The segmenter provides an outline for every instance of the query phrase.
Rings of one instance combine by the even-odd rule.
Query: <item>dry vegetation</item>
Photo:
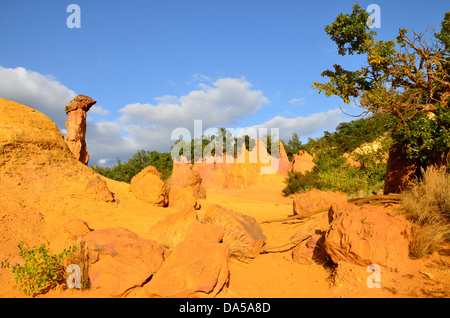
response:
[[[450,174],[444,170],[430,167],[423,173],[423,179],[414,185],[409,191],[404,194],[403,201],[406,216],[412,225],[412,239],[410,247],[411,256],[419,258],[433,252],[439,243],[450,238]]]

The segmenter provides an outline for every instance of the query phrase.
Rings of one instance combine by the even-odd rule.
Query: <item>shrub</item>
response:
[[[19,284],[19,290],[23,292],[28,296],[32,296],[33,297],[48,287],[55,287],[64,277],[64,268],[61,263],[63,259],[76,250],[74,246],[64,250],[59,254],[52,255],[43,243],[38,247],[34,246],[33,248],[26,247],[23,242],[19,242],[17,245],[20,251],[19,256],[23,258],[24,262],[23,264],[17,263],[15,265],[11,265],[8,258],[7,258],[1,262],[1,267],[4,268],[11,269],[15,277],[16,283]]]
[[[306,172],[305,174],[297,172],[295,173],[290,173],[289,171],[286,181],[287,185],[282,191],[285,196],[300,192],[301,193],[309,191],[314,188],[318,188],[318,178],[316,173],[312,172]]]
[[[346,166],[339,169],[335,169],[326,171],[322,171],[318,173],[319,181],[319,189],[325,191],[337,191],[342,192],[347,194],[351,194],[356,193],[362,190],[367,191],[369,187],[367,179],[361,174],[359,170],[351,167]]]
[[[325,191],[337,191],[349,194],[359,193],[361,191],[368,193],[379,190],[382,187],[386,170],[386,163],[382,157],[384,152],[379,151],[371,153],[363,153],[357,156],[357,160],[361,163],[359,167],[354,167],[346,163],[346,160],[341,153],[334,149],[328,149],[317,152],[313,161],[316,165],[313,170],[304,174],[300,173],[289,174],[285,181],[287,186],[282,190],[285,196],[293,194],[297,192],[306,192],[314,188]]]
[[[407,219],[412,223],[413,233],[410,248],[411,255],[419,258],[431,253],[435,250],[438,243],[450,239],[450,174],[445,171],[437,169],[433,167],[429,167],[426,171],[423,171],[423,176],[421,181],[416,183],[408,192],[404,193],[403,204]]]

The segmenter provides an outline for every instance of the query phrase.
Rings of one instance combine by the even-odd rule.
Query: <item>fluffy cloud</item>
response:
[[[124,115],[120,119],[123,124],[134,123],[148,125],[156,125],[162,127],[168,126],[173,128],[180,127],[185,127],[192,124],[195,119],[202,120],[205,126],[224,126],[235,125],[241,117],[255,113],[264,105],[268,103],[268,100],[260,90],[252,90],[249,82],[243,79],[227,78],[223,78],[214,82],[212,86],[204,84],[200,84],[200,89],[191,91],[186,95],[178,98],[170,95],[156,98],[157,104],[139,104],[141,103],[127,105],[119,111]]]
[[[287,118],[280,116],[276,116],[263,124],[252,126],[255,128],[279,128],[279,139],[289,140],[292,136],[292,132],[297,132],[300,137],[310,136],[320,134],[325,130],[332,130],[340,123],[349,119],[344,117],[342,111],[339,109],[334,109],[326,112],[316,113],[306,117],[299,116],[295,118]]]
[[[97,106],[95,105],[91,107],[89,111],[90,114],[102,115],[106,115],[110,114],[110,111],[105,109],[104,110],[102,106]]]
[[[5,68],[0,65],[0,97],[12,100],[33,108],[43,113],[52,119],[60,129],[64,128],[67,116],[64,111],[65,106],[76,96],[75,92],[62,85],[50,76],[45,76],[37,72],[27,70],[23,67],[11,68]]]
[[[264,105],[270,103],[262,91],[253,89],[250,83],[243,78],[222,78],[208,84],[199,84],[199,88],[181,96],[166,95],[154,98],[154,103],[127,104],[115,114],[97,105],[91,108],[90,114],[101,115],[117,115],[117,118],[110,121],[99,121],[97,116],[88,116],[87,127],[87,139],[88,149],[91,157],[90,164],[112,164],[119,158],[126,160],[140,149],[168,151],[173,143],[171,136],[173,130],[179,127],[184,127],[194,134],[194,120],[202,120],[202,132],[211,127],[239,127],[239,121],[246,116],[257,113]],[[0,96],[34,108],[48,116],[57,123],[58,127],[65,133],[64,124],[67,117],[63,107],[77,94],[52,78],[20,67],[13,69],[0,67]],[[288,118],[277,116],[253,128],[278,128],[282,139],[289,140],[294,131],[302,137],[318,134],[327,129],[332,130],[345,119],[339,108],[305,117]],[[300,104],[303,99],[299,99],[291,102]]]

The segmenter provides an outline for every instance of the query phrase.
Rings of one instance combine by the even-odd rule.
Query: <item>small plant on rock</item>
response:
[[[23,292],[28,296],[34,297],[45,289],[57,286],[59,282],[63,280],[64,276],[64,268],[61,262],[70,254],[76,251],[76,247],[74,246],[65,249],[59,254],[51,254],[45,245],[43,244],[37,247],[29,248],[23,242],[19,242],[17,246],[20,250],[19,255],[25,261],[22,263],[17,263],[11,266],[9,258],[7,258],[1,262],[1,267],[4,268],[11,269],[15,277],[16,283],[19,284],[19,290]]]

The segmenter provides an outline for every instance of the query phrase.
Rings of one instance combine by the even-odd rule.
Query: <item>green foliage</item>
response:
[[[352,14],[340,14],[333,23],[325,27],[325,31],[338,46],[338,53],[341,55],[358,53],[357,54],[365,53],[366,50],[365,41],[370,38],[371,34],[367,32],[367,21],[369,17],[369,14],[357,4],[354,4]]]
[[[171,148],[171,152],[174,151],[175,158],[179,161],[182,154],[189,162],[193,163],[209,154],[213,156],[220,154],[218,153],[227,154],[236,158],[238,155],[243,143],[244,143],[247,150],[250,151],[256,146],[256,140],[247,135],[237,137],[233,135],[231,131],[224,128],[219,128],[216,135],[207,135],[187,141],[182,139],[176,141]],[[270,154],[271,136],[263,136],[263,141],[267,138],[266,144],[268,145],[268,151]]]
[[[117,164],[112,167],[102,167],[94,166],[92,169],[96,172],[108,178],[115,180],[129,183],[133,177],[149,165],[154,166],[161,174],[161,179],[166,180],[172,173],[173,162],[170,153],[160,153],[156,151],[150,151],[140,150],[130,158],[126,163],[122,163],[119,158]]]
[[[298,153],[303,147],[303,145],[299,138],[297,133],[295,131],[292,135],[292,137],[286,144],[283,140],[282,142],[289,160],[292,161],[293,155]]]
[[[395,130],[393,135],[395,139],[406,151],[408,158],[413,160],[420,166],[426,169],[428,164],[438,163],[443,154],[449,153],[450,149],[450,109],[447,107],[438,107],[436,111],[431,115],[422,113],[418,113],[413,120],[408,122],[397,130]]]
[[[302,193],[307,192],[315,188],[319,188],[317,173],[309,171],[305,173],[297,173],[299,172],[293,173],[289,172],[286,181],[286,187],[282,191],[285,196],[287,196],[298,192]]]
[[[369,119],[361,119],[346,123],[340,123],[334,133],[325,132],[323,137],[316,139],[309,139],[308,143],[300,147],[315,155],[313,160],[316,165],[313,170],[304,174],[300,173],[289,174],[286,180],[286,186],[283,190],[284,195],[289,195],[299,192],[306,192],[314,188],[326,191],[338,191],[348,194],[352,194],[361,191],[368,192],[377,191],[382,187],[386,171],[386,159],[392,140],[388,135],[392,117],[387,115],[378,115]],[[367,151],[354,152],[353,156],[360,166],[351,166],[344,157],[344,153],[350,153],[363,144],[379,140],[380,145],[377,151],[371,152]]]
[[[393,117],[386,114],[377,114],[368,120],[363,118],[349,122],[345,122],[341,123],[337,126],[336,131],[332,134],[325,132],[324,137],[329,146],[337,148],[339,152],[344,153],[353,151],[362,144],[372,142],[381,136],[392,127],[395,120]]]
[[[333,23],[325,27],[325,31],[336,44],[340,55],[361,55],[366,57],[366,64],[354,71],[346,70],[341,65],[334,65],[332,70],[325,70],[321,75],[330,79],[325,83],[314,82],[314,88],[328,96],[338,96],[348,105],[352,98],[359,106],[365,109],[365,113],[385,113],[397,118],[397,125],[393,136],[395,143],[406,148],[408,158],[425,168],[428,163],[434,163],[437,159],[447,155],[450,147],[449,132],[450,128],[448,91],[450,86],[450,12],[445,13],[440,32],[431,34],[413,32],[408,36],[408,29],[400,29],[396,40],[376,40],[377,32],[369,30],[366,24],[368,13],[355,4],[350,14],[340,14]],[[434,119],[427,118],[430,112],[435,115]]]
[[[370,190],[369,181],[360,170],[349,166],[346,166],[339,169],[324,170],[318,172],[319,185],[319,189],[325,191],[337,191],[349,194],[357,193],[362,190],[366,192]]]
[[[19,290],[30,296],[35,296],[44,289],[48,287],[55,287],[58,283],[63,278],[64,268],[61,263],[68,255],[76,251],[76,247],[74,246],[64,250],[59,254],[50,254],[44,243],[38,247],[28,248],[23,242],[19,242],[17,246],[20,250],[19,255],[24,260],[23,264],[18,263],[14,265],[11,265],[8,258],[1,262],[1,267],[4,268],[11,269],[15,277],[16,283],[19,284]]]

